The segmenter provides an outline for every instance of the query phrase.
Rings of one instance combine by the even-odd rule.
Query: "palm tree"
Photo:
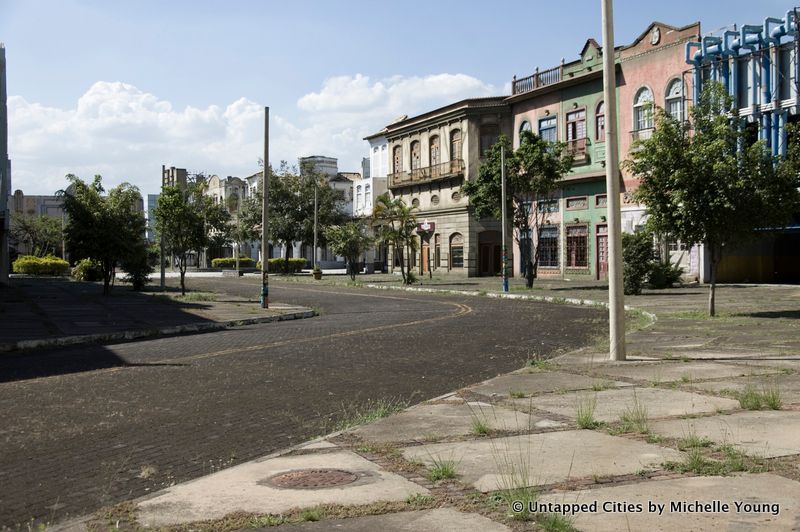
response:
[[[399,259],[402,279],[404,284],[411,284],[413,277],[409,269],[407,273],[404,257],[404,249],[407,257],[417,250],[418,244],[414,234],[417,222],[413,212],[415,208],[408,206],[401,198],[392,198],[387,192],[376,198],[376,203],[373,212],[373,220],[383,222],[378,235],[379,241],[388,241]]]

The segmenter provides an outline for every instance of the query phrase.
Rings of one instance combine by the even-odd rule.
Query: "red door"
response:
[[[607,225],[599,225],[596,227],[597,235],[596,239],[597,243],[596,250],[597,255],[596,259],[597,267],[597,280],[606,280],[608,277],[608,242]]]

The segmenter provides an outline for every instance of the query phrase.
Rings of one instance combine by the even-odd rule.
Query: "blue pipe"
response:
[[[780,130],[783,116],[782,112],[773,116],[772,127],[772,146],[772,155],[776,157],[779,153],[779,140]]]
[[[693,65],[693,100],[695,104],[699,101],[699,97],[702,86],[701,63],[702,52],[700,50],[701,46],[702,46],[700,42],[687,42],[685,48],[685,62],[688,64]],[[699,49],[693,54],[691,53],[693,49]]]
[[[747,25],[743,25],[741,29],[741,34],[740,38],[742,48],[746,48],[754,52],[758,45],[762,42],[761,33],[763,30],[763,26]],[[750,59],[752,65],[750,99],[750,105],[756,105],[758,101],[758,70],[759,66],[756,57],[753,53]]]
[[[779,114],[778,128],[780,140],[779,145],[779,150],[778,152],[781,157],[785,157],[787,155],[788,145],[788,133],[786,128],[788,115],[788,111],[784,111]]]

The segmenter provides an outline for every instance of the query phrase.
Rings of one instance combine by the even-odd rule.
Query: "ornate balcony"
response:
[[[540,72],[537,68],[533,75],[518,79],[514,76],[512,83],[512,95],[520,94],[532,91],[542,87],[560,82],[563,77],[563,64]]]
[[[585,163],[588,159],[588,153],[587,149],[588,143],[586,137],[567,141],[566,149],[572,153],[575,163]]]
[[[463,176],[464,172],[464,162],[462,158],[431,166],[413,169],[409,172],[403,171],[388,174],[388,188],[394,188],[408,186],[430,182],[440,179],[451,177]]]

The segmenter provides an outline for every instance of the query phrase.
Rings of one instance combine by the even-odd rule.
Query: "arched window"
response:
[[[356,207],[357,209],[362,207],[362,187],[363,186],[359,185],[356,188]]]
[[[461,233],[453,233],[450,238],[450,268],[464,268],[463,237]]]
[[[651,90],[646,87],[642,87],[635,95],[633,112],[634,110],[633,123],[635,131],[649,130],[653,128],[653,95]],[[639,138],[643,138],[640,134]]]
[[[519,128],[519,130],[520,136],[523,132],[528,131],[532,131],[531,123],[526,120],[523,120]]]
[[[682,80],[678,79],[674,79],[668,84],[665,101],[665,112],[678,121],[683,121],[684,117],[683,108],[683,99],[684,93]]]
[[[440,152],[440,143],[438,134],[430,137],[429,144],[429,154],[430,166],[434,166],[438,165],[441,161]]]
[[[402,156],[402,146],[395,146],[393,149],[393,172],[398,173],[403,171]]]
[[[602,101],[597,105],[595,114],[596,136],[596,140],[599,142],[605,142],[605,109],[604,102]]]
[[[365,202],[365,207],[367,208],[371,207],[371,201],[372,203],[371,194],[371,185],[366,183],[365,188],[365,196],[364,194]]]
[[[450,137],[451,142],[450,149],[450,160],[453,161],[462,159],[462,136],[460,130],[456,129],[451,132]]]
[[[416,169],[420,168],[421,159],[420,146],[419,141],[413,141],[411,144],[411,164],[410,168],[412,171]]]

